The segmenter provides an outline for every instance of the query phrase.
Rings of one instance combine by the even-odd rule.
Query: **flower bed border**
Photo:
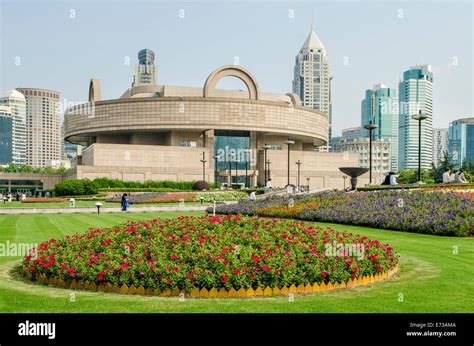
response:
[[[132,284],[130,287],[124,284],[120,286],[116,284],[112,286],[110,283],[97,285],[93,282],[85,281],[85,282],[73,280],[70,283],[58,278],[48,277],[43,273],[35,277],[37,282],[62,288],[104,292],[112,292],[120,294],[138,295],[168,297],[209,298],[243,298],[265,296],[296,294],[307,294],[338,289],[369,285],[370,284],[387,279],[397,273],[399,269],[398,263],[393,269],[376,275],[360,277],[356,279],[351,279],[341,283],[337,282],[335,284],[329,283],[301,284],[297,286],[293,284],[289,287],[283,286],[282,288],[276,287],[272,288],[268,286],[264,288],[259,288],[255,289],[250,288],[246,290],[242,288],[236,290],[232,287],[228,292],[224,287],[219,290],[215,288],[208,290],[205,288],[194,288],[190,291],[177,288],[162,291],[158,288],[154,289],[152,288],[136,287]],[[24,265],[22,269],[24,275],[33,281],[33,276],[30,270]]]

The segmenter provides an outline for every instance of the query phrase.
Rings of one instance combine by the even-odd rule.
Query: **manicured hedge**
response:
[[[87,179],[81,180],[67,180],[60,182],[55,185],[54,192],[56,196],[66,196],[77,195],[75,196],[84,195],[92,195],[98,193],[98,187],[94,182]]]
[[[195,181],[146,181],[142,183],[141,182],[125,181],[116,179],[102,178],[97,178],[93,181],[101,190],[118,191],[126,190],[128,191],[160,191],[155,189],[170,189],[167,191],[176,190],[192,190],[195,183]],[[214,188],[219,186],[217,184],[211,184],[210,187]],[[166,190],[159,190],[164,191]]]

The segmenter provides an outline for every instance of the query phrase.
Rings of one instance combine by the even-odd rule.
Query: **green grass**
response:
[[[69,208],[69,202],[55,202],[47,203],[43,202],[33,203],[25,203],[14,201],[10,202],[5,202],[7,203],[0,202],[0,208]],[[110,207],[120,209],[120,202],[92,201],[76,201],[76,207],[95,207],[95,203],[101,202],[103,207]],[[151,203],[135,204],[131,204],[131,207],[150,206],[178,206],[180,202],[170,202],[166,203]],[[184,203],[187,205],[200,205],[200,202],[196,201],[189,201]],[[210,203],[202,203],[206,205],[210,205]]]
[[[14,265],[19,262],[19,258],[0,257],[0,312],[179,312],[188,313],[211,312],[393,312],[414,312],[474,312],[474,301],[471,296],[474,291],[474,238],[452,238],[372,229],[361,227],[318,223],[323,226],[329,226],[337,230],[348,229],[355,233],[362,234],[392,245],[401,256],[399,273],[386,281],[358,288],[333,291],[304,296],[295,295],[293,303],[286,297],[276,297],[253,299],[188,299],[135,296],[123,296],[111,293],[76,291],[43,286],[12,278],[10,272]],[[156,217],[174,217],[184,213],[163,213],[123,214],[87,215],[16,215],[0,216],[0,242],[38,242],[72,233],[86,230],[90,227],[112,226],[128,219],[138,220]],[[71,294],[75,294],[75,302],[70,302]],[[198,213],[186,213],[190,215],[201,215]],[[403,302],[398,301],[403,294]],[[457,249],[458,254],[452,253]]]

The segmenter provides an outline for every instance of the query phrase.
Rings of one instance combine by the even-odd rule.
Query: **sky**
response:
[[[360,126],[360,104],[366,90],[381,82],[396,89],[403,72],[413,65],[431,64],[434,75],[433,126],[447,128],[450,121],[473,116],[474,73],[473,69],[474,7],[472,1],[266,1],[106,1],[0,0],[0,89],[1,93],[17,87],[30,87],[51,89],[61,92],[62,104],[87,102],[89,78],[101,79],[103,100],[117,98],[130,86],[139,49],[148,48],[155,52],[159,84],[186,86],[202,86],[210,72],[221,66],[238,62],[255,76],[262,92],[291,93],[295,57],[309,33],[313,20],[315,31],[328,52],[333,80],[333,134],[338,136],[345,127]],[[228,76],[217,87],[243,89],[242,82]]]

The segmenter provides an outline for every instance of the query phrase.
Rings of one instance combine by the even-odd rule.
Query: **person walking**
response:
[[[127,193],[124,193],[121,198],[121,210],[126,212],[128,208],[129,204],[127,197]]]

